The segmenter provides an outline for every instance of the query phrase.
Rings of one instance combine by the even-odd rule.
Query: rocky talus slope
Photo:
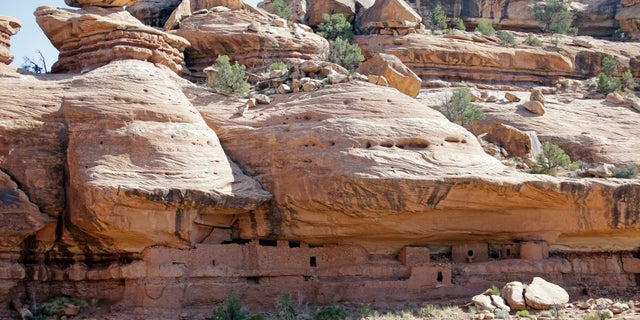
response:
[[[433,84],[415,99],[394,88],[370,83],[371,77],[341,74],[340,67],[315,62],[326,59],[329,42],[301,24],[279,21],[266,12],[243,5],[224,7],[207,2],[204,10],[185,13],[168,32],[147,26],[119,7],[109,8],[102,1],[72,2],[82,9],[39,8],[35,17],[61,53],[53,74],[31,74],[4,66],[0,70],[0,217],[0,315],[17,317],[9,306],[65,295],[108,302],[111,312],[132,312],[141,318],[208,318],[213,306],[234,294],[251,307],[270,307],[282,291],[313,305],[339,303],[397,306],[409,301],[463,301],[492,285],[518,281],[527,283],[538,276],[563,286],[571,297],[598,294],[637,295],[640,270],[640,184],[638,179],[601,179],[528,174],[487,153],[485,142],[476,136],[490,129],[536,131],[542,140],[555,141],[586,160],[638,166],[636,136],[639,113],[633,109],[574,94],[551,95],[557,88],[548,86],[543,115],[524,110],[531,83],[550,84],[569,78],[578,82],[597,74],[604,54],[617,58],[621,72],[629,68],[637,76],[637,44],[629,42],[613,48],[608,41],[592,40],[594,48],[567,46],[563,53],[547,48],[499,48],[490,38],[467,35],[428,36],[416,22],[372,24],[375,34],[355,38],[367,56],[383,53],[375,58],[394,67],[377,73],[404,71],[386,84]],[[227,54],[237,61],[262,67],[278,60],[310,67],[304,74],[313,89],[281,90],[265,103],[222,95],[189,80],[204,76],[201,72],[221,54]],[[488,92],[479,104],[488,118],[468,130],[447,120],[438,109],[450,90],[442,79],[476,81]],[[382,21],[378,8],[395,3],[386,0],[358,22]]]

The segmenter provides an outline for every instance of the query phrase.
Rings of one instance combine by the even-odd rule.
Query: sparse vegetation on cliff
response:
[[[242,97],[247,95],[249,92],[251,87],[248,82],[248,78],[244,71],[246,66],[240,65],[236,62],[232,65],[228,56],[222,55],[217,58],[216,62],[213,66],[216,71],[216,77],[211,81],[210,86],[218,92],[226,95]]]
[[[360,47],[356,44],[350,43],[350,40],[353,36],[353,29],[351,25],[342,14],[323,14],[323,21],[318,27],[318,32],[328,39],[330,44],[330,51],[328,59],[330,61],[338,64],[350,70],[357,68],[364,60]]]
[[[628,179],[636,177],[638,172],[637,167],[633,165],[628,165],[630,166],[623,167],[617,168],[619,167],[612,168],[611,171],[613,175],[613,177],[618,178],[626,178]]]
[[[466,27],[462,18],[459,17],[456,21],[456,24],[455,29],[463,31],[466,31]]]
[[[571,160],[564,150],[557,145],[546,141],[542,143],[542,154],[538,155],[537,162],[546,170],[537,173],[550,173],[554,169],[560,167],[565,167],[571,164]]]
[[[475,120],[479,119],[483,119],[486,117],[481,109],[471,105],[471,93],[469,88],[458,88],[453,90],[452,96],[444,101],[442,106],[444,110],[443,114],[452,122],[467,127]]]
[[[532,34],[534,33],[528,33],[526,38],[523,43],[526,45],[533,46],[538,46],[536,47],[542,46],[542,41],[534,35]]]
[[[343,14],[331,14],[323,13],[323,21],[318,26],[318,33],[319,33],[328,40],[334,40],[338,38],[349,39],[353,38],[353,30],[352,25],[348,22]]]
[[[478,20],[478,24],[475,30],[477,32],[478,32],[483,35],[487,36],[491,36],[495,35],[496,31],[493,27],[493,25],[492,21],[484,19]]]
[[[447,28],[446,17],[444,10],[440,4],[438,4],[431,13],[431,26],[432,30],[443,30]]]
[[[287,20],[291,20],[293,16],[292,12],[287,3],[285,0],[272,0],[271,3],[272,4],[271,11],[278,16],[283,19]]]
[[[496,34],[501,41],[501,45],[506,46],[517,46],[518,44],[517,40],[513,34],[507,31],[500,31]]]
[[[571,26],[574,19],[573,15],[569,11],[569,2],[562,0],[552,0],[546,3],[545,3],[543,8],[535,10],[532,14],[533,18],[544,23],[543,30],[545,32],[552,33],[573,35],[577,34],[577,28]]]

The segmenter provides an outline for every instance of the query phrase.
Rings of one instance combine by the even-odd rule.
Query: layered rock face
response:
[[[296,25],[280,27],[270,25],[273,19],[259,14],[241,10],[222,12],[211,12],[193,15],[182,20],[179,29],[172,31],[177,35],[188,40],[192,44],[185,52],[187,64],[192,73],[203,75],[201,71],[214,63],[219,55],[227,55],[239,63],[249,66],[257,66],[268,65],[272,62],[281,61],[292,58],[311,60],[325,60],[329,51],[329,45],[326,39]]]
[[[13,61],[13,57],[10,52],[10,37],[16,34],[20,30],[21,24],[19,21],[14,18],[6,16],[0,15],[0,63],[9,64]]]
[[[128,6],[126,10],[146,25],[157,27],[163,27],[167,20],[182,1],[182,0],[142,0],[132,6]]]
[[[603,57],[610,56],[617,60],[619,71],[630,69],[635,76],[640,75],[640,71],[637,67],[640,56],[640,50],[632,43],[621,43],[614,48],[606,41],[592,40],[592,49],[574,45],[566,40],[561,44],[562,51],[531,47],[520,47],[512,48],[501,46],[486,38],[474,36],[460,35],[430,36],[415,34],[401,37],[387,36],[358,36],[354,39],[362,49],[364,55],[370,57],[378,53],[395,55],[424,80],[439,79],[456,81],[463,80],[486,82],[528,83],[553,84],[561,77],[586,78],[599,74]]]
[[[78,72],[93,69],[115,60],[132,59],[148,61],[166,66],[175,72],[182,73],[187,71],[183,65],[183,50],[190,44],[185,39],[165,33],[144,25],[128,13],[120,8],[104,8],[92,6],[77,10],[69,10],[50,7],[39,7],[35,14],[38,23],[52,43],[60,52],[58,61],[52,66],[52,72]]]
[[[622,8],[616,14],[615,18],[619,24],[622,31],[631,36],[632,39],[636,40],[640,39],[640,26],[638,23],[637,18],[640,14],[640,4],[636,1],[622,1]]]

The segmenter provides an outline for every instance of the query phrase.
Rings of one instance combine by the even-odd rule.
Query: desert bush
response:
[[[612,33],[611,37],[611,41],[623,41],[625,40],[627,35],[619,28]]]
[[[289,70],[287,66],[284,62],[278,61],[279,62],[274,62],[270,64],[267,70],[268,73],[271,73],[273,71],[283,71],[281,72],[285,75],[288,74]]]
[[[290,8],[285,0],[271,0],[272,7],[271,8],[272,13],[276,14],[278,16],[283,19],[287,20],[291,20],[293,16],[293,15]]]
[[[248,82],[248,78],[244,71],[246,66],[240,65],[236,62],[232,65],[230,63],[230,59],[227,55],[222,55],[217,58],[216,62],[213,66],[216,71],[216,78],[211,80],[210,86],[218,92],[226,95],[242,97],[247,95],[251,88]]]
[[[329,42],[331,47],[328,60],[332,62],[336,63],[350,70],[357,68],[364,60],[360,47],[356,44],[351,44],[349,40],[339,37]]]
[[[314,318],[316,320],[343,320],[347,318],[348,314],[347,310],[343,307],[339,307],[332,305],[327,307],[320,309],[316,314]]]
[[[618,178],[626,178],[628,179],[636,177],[638,173],[637,167],[633,165],[628,165],[630,166],[623,167],[617,168],[619,167],[612,168],[611,171],[613,175],[613,177]]]
[[[220,303],[214,310],[212,314],[211,320],[245,320],[247,317],[247,312],[244,308],[243,310],[240,300],[233,295],[229,296],[224,303]]]
[[[615,59],[608,56],[606,56],[602,59],[601,66],[601,72],[605,73],[608,76],[612,76],[617,73],[618,69],[617,61]]]
[[[495,313],[495,319],[509,319],[509,312],[503,309],[496,309],[494,315]]]
[[[542,143],[542,154],[538,155],[537,161],[543,168],[551,170],[551,169],[559,167],[564,167],[568,166],[571,162],[570,158],[563,149],[556,145],[547,141]]]
[[[485,119],[486,117],[480,108],[472,106],[471,101],[471,91],[467,88],[458,88],[453,90],[452,96],[444,101],[442,105],[444,111],[443,114],[452,122],[467,127],[475,120],[480,119]]]
[[[491,289],[491,293],[492,295],[501,296],[501,292],[500,288],[495,285],[492,285],[490,289]]]
[[[521,317],[530,318],[531,316],[528,310],[521,310],[516,313],[516,316]]]
[[[353,30],[352,25],[348,22],[343,14],[332,14],[325,13],[323,16],[323,21],[318,26],[318,32],[324,37],[329,40],[335,40],[338,38],[347,39],[351,39],[353,36]]]
[[[279,293],[277,300],[277,306],[276,306],[278,314],[278,320],[296,320],[297,316],[297,309],[296,304],[291,297],[283,293]]]
[[[542,46],[542,41],[534,35],[532,34],[534,33],[529,33],[528,32],[527,37],[524,41],[524,44],[531,46]]]
[[[440,4],[437,4],[436,6],[431,13],[431,26],[433,30],[443,30],[447,28],[446,17],[444,10]]]
[[[609,76],[604,73],[600,73],[598,78],[597,87],[597,92],[601,93],[606,94],[620,90],[622,87],[622,83],[620,79],[615,77]]]
[[[466,31],[466,27],[462,18],[459,17],[456,21],[455,29],[463,31]]]
[[[491,36],[495,35],[496,32],[494,28],[493,29],[492,21],[484,19],[478,20],[478,24],[475,30],[475,31],[480,33],[483,35],[487,36]]]
[[[510,32],[504,31],[499,31],[497,34],[498,38],[501,40],[501,44],[504,46],[516,46],[519,44],[518,43],[514,36]]]
[[[571,27],[574,18],[568,9],[568,3],[562,0],[552,0],[547,2],[542,9],[533,10],[532,17],[537,20],[545,23],[543,30],[544,32],[574,35],[572,34],[577,34],[577,28]]]
[[[622,81],[622,87],[625,89],[632,91],[635,89],[635,81],[633,77],[633,75],[629,69],[622,74],[621,83]]]

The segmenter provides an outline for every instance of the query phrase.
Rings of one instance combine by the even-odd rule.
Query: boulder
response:
[[[508,92],[506,92],[505,95],[505,99],[510,102],[520,102],[521,99],[512,93]]]
[[[494,143],[503,147],[513,157],[527,158],[534,154],[533,145],[539,143],[536,136],[520,130],[512,126],[501,123],[492,123],[487,121],[479,120],[473,122],[469,128],[470,131],[477,135],[486,133],[483,138],[487,141]],[[537,141],[532,141],[533,138]]]
[[[524,108],[532,113],[539,115],[544,115],[545,111],[544,107],[542,103],[536,100],[531,100],[524,104]]]
[[[533,89],[531,92],[529,100],[532,101],[536,101],[540,102],[540,103],[543,107],[546,101],[545,97],[541,89]]]
[[[363,30],[372,29],[395,28],[419,28],[422,19],[420,15],[411,8],[408,3],[402,0],[380,0],[375,1],[374,5],[364,11],[358,18],[356,24],[357,28]]]
[[[593,176],[601,178],[609,178],[613,176],[612,169],[616,167],[615,166],[611,164],[603,163],[599,163],[592,167],[587,169],[587,173]]]
[[[91,6],[104,7],[117,7],[130,6],[136,4],[139,0],[65,0],[65,3],[69,6],[74,7],[83,8]]]
[[[16,19],[8,16],[0,15],[0,63],[9,64],[13,61],[13,57],[10,52],[10,37],[14,35],[19,31],[21,27],[21,23]]]
[[[624,104],[627,102],[625,98],[617,92],[612,92],[608,94],[607,95],[605,99],[608,102],[610,102],[617,105]]]
[[[298,34],[288,29],[271,26],[272,20],[266,19],[260,15],[249,11],[239,10],[240,11],[217,12],[211,12],[200,14],[195,14],[183,19],[180,24],[180,28],[171,32],[188,40],[192,44],[185,52],[187,59],[186,63],[193,76],[204,77],[202,70],[214,63],[218,55],[229,55],[231,60],[251,67],[266,66],[274,62],[285,61],[292,58],[321,61],[326,60],[329,52],[329,44],[326,39],[312,32],[305,31],[301,28],[297,28]],[[260,25],[256,32],[247,32],[247,28],[253,24]]]
[[[354,20],[356,9],[356,4],[355,0],[309,0],[306,20],[309,26],[317,26],[323,22],[323,14],[343,14],[349,23]]]
[[[473,296],[471,300],[474,304],[479,310],[485,310],[493,312],[496,308],[497,307],[493,305],[490,295],[481,294],[479,295]]]
[[[357,72],[364,74],[372,74],[385,77],[388,82],[389,86],[396,88],[401,92],[411,97],[416,98],[421,87],[421,80],[413,71],[403,64],[401,60],[395,56],[384,54],[377,54],[369,59],[358,68]]]
[[[569,302],[569,295],[563,288],[555,284],[548,282],[542,278],[538,277],[534,277],[533,281],[526,287],[524,296],[527,306],[539,310],[547,310],[554,306],[563,305]]]
[[[191,9],[190,0],[141,0],[134,5],[126,7],[126,10],[146,25],[157,27],[165,27],[167,22],[172,15],[174,18],[173,22],[168,25],[173,26],[178,16],[173,15],[174,11],[179,5],[186,8],[189,14],[191,14]],[[180,15],[184,15],[188,13],[181,9]]]
[[[54,46],[60,51],[58,60],[52,67],[52,72],[64,73],[69,72],[79,72],[97,68],[116,60],[132,59],[151,62],[165,66],[177,73],[181,74],[187,72],[183,62],[183,51],[190,43],[179,36],[172,35],[144,25],[126,11],[96,7],[89,7],[77,10],[61,9],[44,6],[38,8],[35,13],[37,22]]]
[[[492,304],[499,309],[505,310],[505,311],[509,312],[511,310],[509,306],[505,303],[505,300],[500,296],[496,295],[492,295],[490,296],[491,298]]]
[[[524,286],[521,282],[517,281],[513,281],[506,284],[502,289],[501,293],[503,298],[505,299],[511,310],[522,310],[526,309],[526,305],[524,297]]]
[[[191,0],[183,0],[173,11],[169,17],[168,17],[164,23],[164,30],[166,31],[173,30],[179,28],[180,23],[184,18],[189,16],[192,14],[191,5]]]

